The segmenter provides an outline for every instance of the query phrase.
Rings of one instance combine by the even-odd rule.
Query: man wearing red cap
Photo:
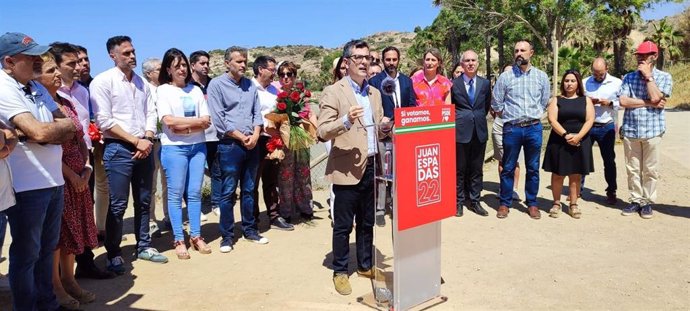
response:
[[[620,130],[624,143],[624,150],[628,180],[628,187],[630,194],[630,205],[622,210],[622,215],[626,216],[640,213],[641,218],[648,219],[653,217],[652,206],[657,196],[656,189],[659,178],[660,144],[661,138],[665,131],[665,122],[664,107],[666,103],[666,98],[670,97],[672,88],[672,78],[670,74],[656,69],[655,65],[658,55],[658,48],[652,41],[644,41],[638,48],[635,53],[638,63],[637,71],[627,74],[624,78],[620,94],[620,105],[625,108],[622,126]]]

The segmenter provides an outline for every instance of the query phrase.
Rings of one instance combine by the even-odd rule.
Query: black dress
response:
[[[559,135],[552,128],[547,144],[542,168],[546,171],[550,172],[563,176],[573,174],[579,174],[586,175],[591,172],[594,172],[592,149],[592,141],[587,133],[581,141],[580,146],[571,146],[563,137]],[[561,97],[557,98],[558,114],[558,121],[567,132],[575,134],[579,132],[586,120],[586,97],[582,96],[575,98],[569,99]]]

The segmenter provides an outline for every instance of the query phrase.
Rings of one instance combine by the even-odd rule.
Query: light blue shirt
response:
[[[494,111],[502,112],[501,118],[507,123],[510,123],[541,119],[544,113],[551,95],[549,78],[544,72],[532,66],[526,72],[522,72],[519,66],[513,66],[512,71],[502,73],[499,77],[494,87],[492,107]]]
[[[665,119],[664,108],[644,107],[626,108],[624,113],[623,122],[620,131],[622,136],[629,138],[642,139],[647,139],[656,137],[662,135],[665,131]],[[648,100],[649,96],[647,89],[647,83],[638,72],[640,71],[635,71],[627,74],[624,78],[619,96]],[[652,75],[656,84],[666,99],[671,96],[672,88],[672,78],[669,73],[653,68]]]
[[[219,139],[227,138],[233,131],[237,130],[245,135],[252,135],[256,126],[263,126],[263,122],[257,89],[250,79],[242,77],[239,82],[232,80],[227,73],[211,80],[207,89],[208,101],[208,106],[211,116],[212,122],[217,131],[217,135]]]
[[[367,132],[368,148],[368,156],[374,156],[377,152],[376,133],[374,132],[375,128],[372,126],[374,123],[373,113],[368,95],[369,87],[368,83],[365,79],[361,87],[348,76],[346,77],[354,91],[354,95],[359,105],[363,107],[364,114],[361,118]],[[343,119],[345,127],[349,130],[352,125],[349,121],[346,114]]]

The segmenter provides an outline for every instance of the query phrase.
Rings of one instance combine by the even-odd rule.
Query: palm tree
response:
[[[662,70],[665,62],[665,52],[668,52],[669,59],[674,59],[681,55],[681,50],[677,47],[683,42],[683,34],[679,31],[674,29],[673,25],[667,22],[666,17],[659,22],[660,23],[654,25],[654,32],[651,38],[651,40],[657,43],[659,50],[659,54],[657,62],[657,68]]]

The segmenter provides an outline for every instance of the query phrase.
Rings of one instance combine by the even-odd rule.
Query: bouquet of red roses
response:
[[[316,134],[315,125],[309,120],[311,113],[309,105],[311,101],[311,92],[305,87],[303,82],[299,81],[291,88],[280,92],[277,96],[276,109],[272,112],[267,114],[266,118],[274,123],[275,128],[279,129],[281,139],[285,145],[291,150],[296,150],[308,148],[314,144]]]

